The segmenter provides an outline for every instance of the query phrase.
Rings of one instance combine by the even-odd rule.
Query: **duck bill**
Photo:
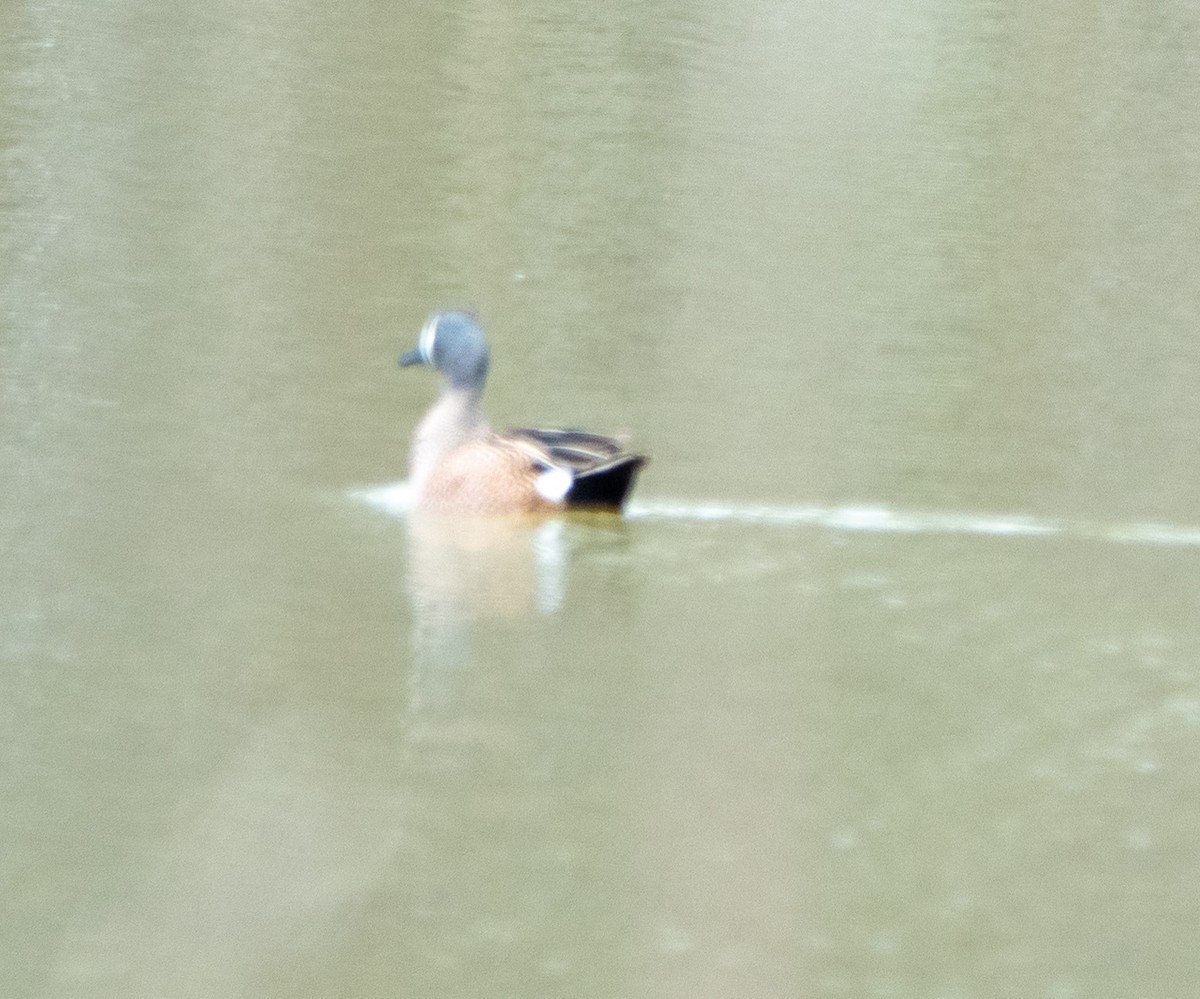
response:
[[[424,358],[419,348],[410,351],[402,355],[398,360],[399,366],[406,367],[424,364]]]

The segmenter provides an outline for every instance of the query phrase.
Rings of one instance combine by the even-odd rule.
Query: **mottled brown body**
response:
[[[454,448],[438,457],[414,500],[415,508],[429,513],[491,516],[503,514],[544,512],[564,507],[564,502],[554,503],[541,496],[536,487],[538,476],[544,472],[544,466],[539,465],[528,450],[492,432],[482,437]]]

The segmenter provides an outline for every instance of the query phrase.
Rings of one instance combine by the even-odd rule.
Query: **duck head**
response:
[[[417,347],[398,358],[401,366],[426,365],[439,371],[449,385],[455,388],[481,390],[486,380],[489,362],[489,354],[484,334],[475,315],[464,311],[446,311],[432,314],[426,321],[419,335]]]

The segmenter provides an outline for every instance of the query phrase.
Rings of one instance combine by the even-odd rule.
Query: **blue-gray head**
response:
[[[482,389],[488,372],[489,355],[483,332],[475,316],[464,311],[449,311],[430,314],[420,333],[417,348],[399,357],[400,366],[427,365],[438,370],[452,387]]]

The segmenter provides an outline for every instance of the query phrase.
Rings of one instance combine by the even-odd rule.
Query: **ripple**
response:
[[[847,532],[910,534],[956,534],[1003,537],[1071,537],[1125,544],[1177,547],[1200,547],[1200,527],[1147,522],[1110,523],[1038,517],[1020,514],[992,514],[957,511],[928,511],[902,510],[879,504],[833,506],[748,504],[651,500],[630,503],[625,515],[632,520],[672,520],[702,522],[727,522],[779,527],[818,527]]]
[[[1110,523],[1016,514],[995,514],[960,511],[927,511],[898,509],[882,504],[850,504],[837,506],[741,503],[653,499],[630,502],[624,514],[629,520],[660,520],[690,522],[722,522],[771,527],[815,527],[851,533],[930,534],[1028,538],[1057,537],[1088,539],[1120,544],[1171,547],[1200,547],[1200,526],[1149,522],[1126,522]],[[351,490],[349,496],[392,515],[403,516],[409,509],[410,496],[407,481]]]
[[[350,490],[349,495],[353,498],[392,515],[402,515],[408,512],[410,504],[410,491],[407,481],[400,481],[367,488]]]

